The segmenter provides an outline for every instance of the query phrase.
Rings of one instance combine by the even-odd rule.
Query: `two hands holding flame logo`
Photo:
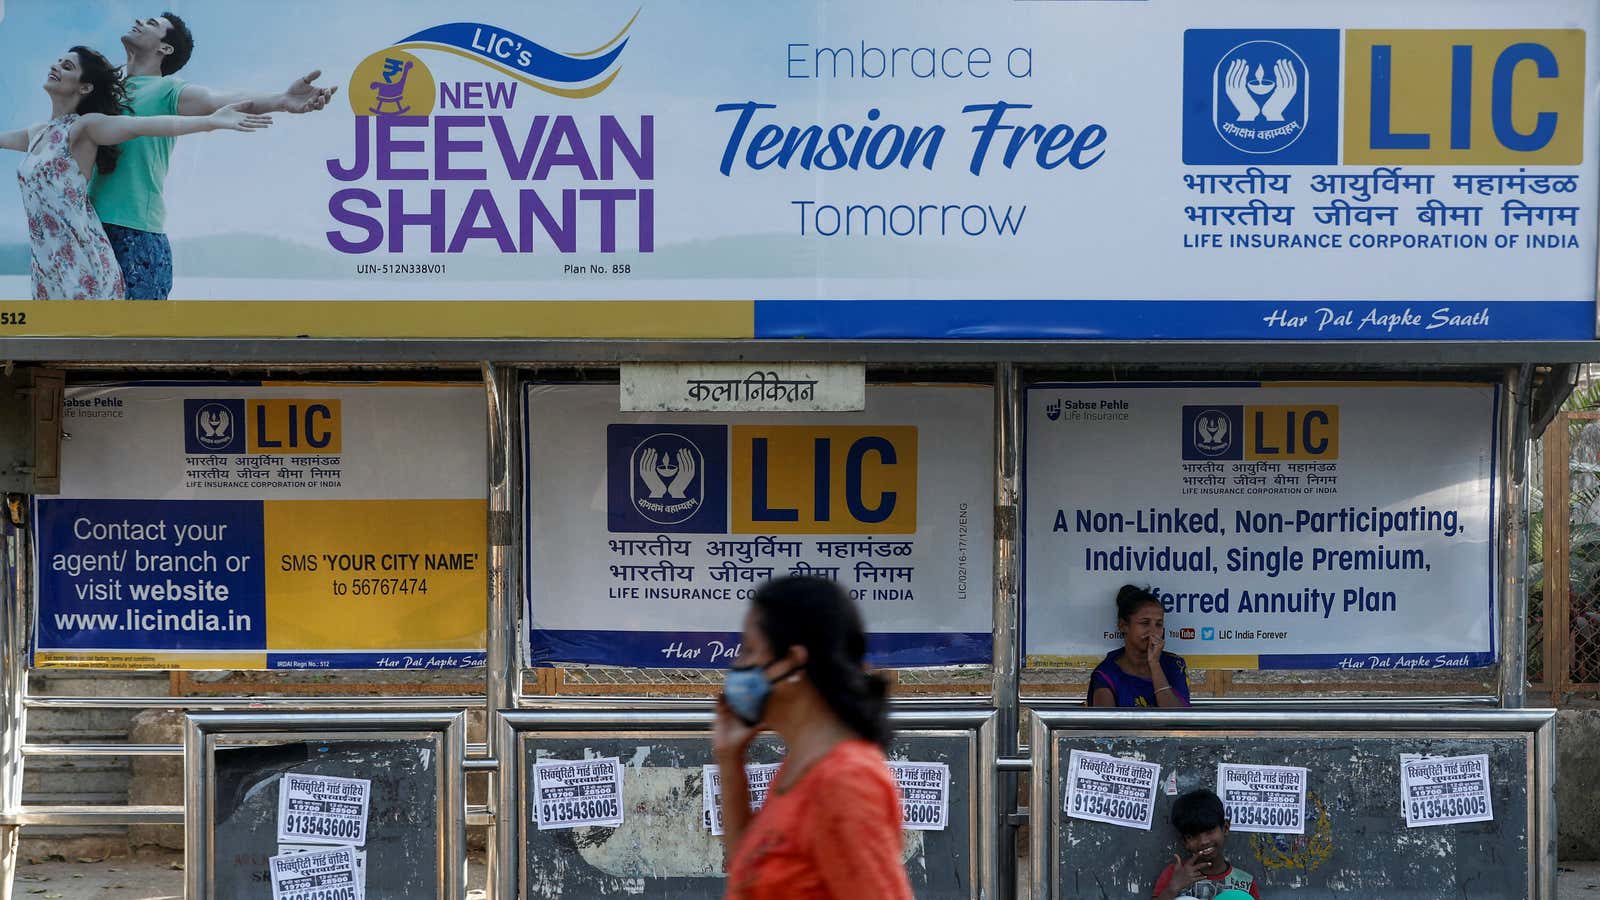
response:
[[[665,495],[682,500],[697,471],[693,453],[687,449],[678,450],[675,458],[651,448],[644,451],[640,458],[639,475],[649,490],[651,499],[658,499]],[[665,480],[670,478],[670,484]]]
[[[1237,122],[1250,122],[1263,115],[1271,122],[1284,121],[1284,111],[1299,91],[1299,78],[1292,63],[1286,59],[1278,59],[1274,66],[1272,81],[1266,81],[1264,67],[1258,64],[1252,73],[1245,59],[1235,59],[1229,65],[1224,82],[1225,93],[1238,112]],[[1258,103],[1257,97],[1264,96],[1265,100]]]

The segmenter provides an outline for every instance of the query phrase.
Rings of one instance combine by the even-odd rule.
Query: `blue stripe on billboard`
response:
[[[379,652],[268,653],[266,667],[272,670],[364,669],[382,670],[386,669],[437,670],[473,668],[485,666],[485,654],[481,651],[392,650]]]
[[[1492,340],[1591,341],[1596,331],[1594,302],[1318,301],[1018,300],[771,300],[755,301],[755,337],[760,338],[862,339],[1182,339],[1394,341],[1403,340]]]
[[[732,662],[741,637],[735,632],[557,630],[531,629],[530,665],[543,666],[570,663],[648,668],[724,668]],[[993,633],[920,633],[870,633],[867,662],[880,667],[987,664],[992,660]],[[691,656],[685,653],[686,648],[712,648],[712,652]]]
[[[1401,653],[1365,653],[1283,654],[1263,655],[1259,657],[1259,669],[1268,670],[1334,669],[1352,671],[1392,671],[1478,668],[1494,665],[1496,655],[1491,652],[1405,652]]]

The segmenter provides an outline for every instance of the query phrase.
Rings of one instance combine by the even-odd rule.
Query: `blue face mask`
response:
[[[796,666],[774,679],[769,680],[765,674],[766,669],[772,665],[775,661],[762,665],[731,666],[726,674],[723,695],[729,707],[739,719],[747,725],[755,725],[761,721],[774,683],[798,670],[801,666]]]

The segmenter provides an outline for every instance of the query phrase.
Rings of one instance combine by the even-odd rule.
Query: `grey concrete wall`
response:
[[[1600,709],[1566,709],[1558,714],[1557,748],[1559,757],[1557,779],[1558,855],[1564,860],[1600,860]]]

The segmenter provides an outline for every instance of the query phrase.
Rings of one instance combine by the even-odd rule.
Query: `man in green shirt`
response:
[[[187,83],[174,75],[187,63],[194,49],[194,38],[184,20],[169,12],[136,22],[121,39],[127,54],[126,87],[130,114],[137,116],[168,115],[203,116],[229,105],[257,115],[274,112],[303,113],[323,109],[336,90],[314,85],[321,71],[313,71],[280,93],[225,92]],[[123,143],[117,167],[112,173],[95,177],[89,194],[123,271],[129,300],[167,300],[172,286],[172,256],[165,230],[164,187],[174,138],[142,137]]]

